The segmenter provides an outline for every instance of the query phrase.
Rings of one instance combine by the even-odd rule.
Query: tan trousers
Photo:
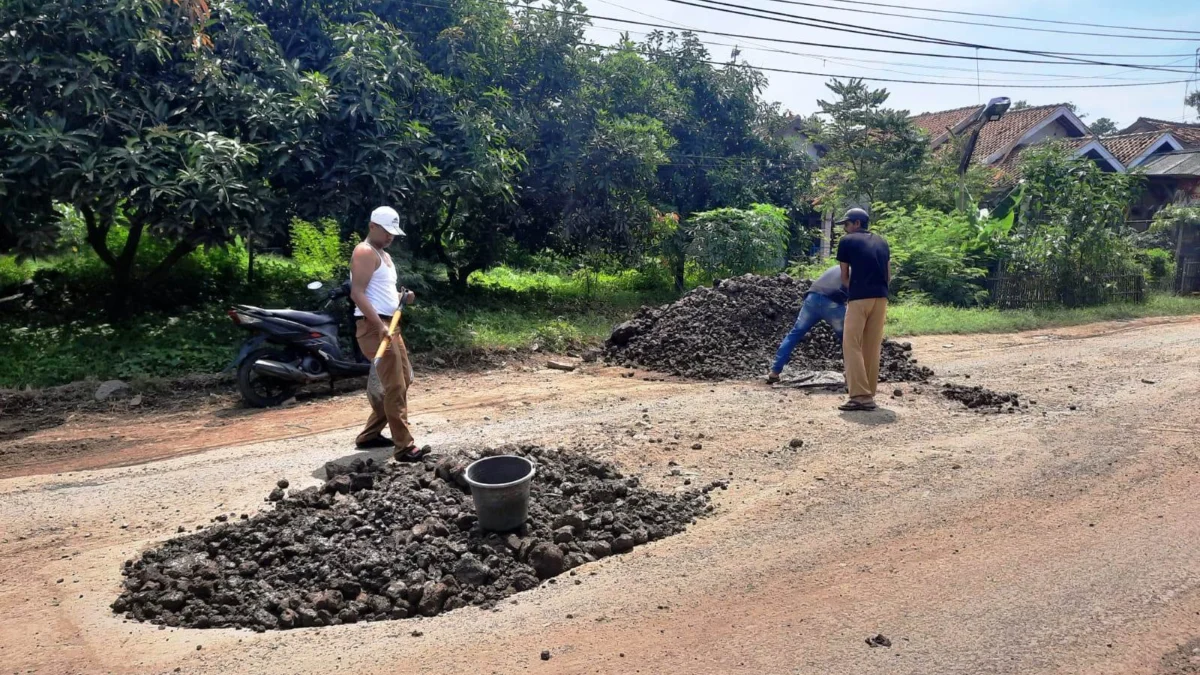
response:
[[[390,427],[391,435],[396,448],[403,449],[413,446],[415,442],[408,422],[407,391],[411,383],[411,372],[406,348],[401,336],[397,334],[391,339],[391,346],[381,359],[377,369],[384,391],[383,414],[373,410],[365,427],[356,439],[359,444],[379,438],[385,426]],[[373,360],[383,337],[364,318],[357,321],[356,339],[363,354]]]
[[[887,306],[887,298],[872,298],[848,302],[844,326],[843,349],[846,382],[850,398],[862,401],[873,401],[877,388]]]

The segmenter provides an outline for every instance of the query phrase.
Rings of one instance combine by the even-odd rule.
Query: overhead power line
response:
[[[1063,73],[1041,73],[1022,71],[964,68],[935,64],[927,64],[846,57],[801,52],[765,46],[758,47],[732,43],[704,40],[703,44],[712,47],[725,47],[742,51],[754,51],[783,54],[872,71],[885,72],[922,77],[937,77],[942,78],[965,77],[957,74],[943,75],[928,73],[916,73],[884,67],[890,66],[945,72],[977,74],[1027,76],[1020,80],[986,79],[980,83],[998,86],[1028,82],[1032,83],[1074,80],[1093,80],[1123,82],[1158,82],[1141,78],[1129,78],[1110,75],[1075,75]],[[649,32],[593,25],[594,29],[626,34],[649,36]],[[680,30],[693,30],[681,26]]]
[[[733,38],[856,52],[876,53],[957,60],[1012,63],[1047,64],[1068,67],[1091,67],[1098,64],[1067,61],[976,56],[866,47],[788,39],[701,29],[685,29],[693,33]],[[681,27],[677,26],[585,13],[581,13],[496,0],[482,0],[482,1],[517,9],[543,12],[584,19],[606,21],[628,25],[646,27],[670,31],[680,31]],[[1176,69],[1159,66],[1156,70],[1175,73],[1191,73],[1191,70]],[[1156,55],[1152,58],[1186,57],[1190,58],[1194,55],[1188,54]],[[1137,68],[1135,64],[1112,64],[1116,67]],[[1130,58],[1151,58],[1147,55],[1123,55]],[[1042,52],[1046,54],[1055,54],[1051,52]]]
[[[1113,66],[1149,70],[1164,70],[1155,66],[1097,61],[1083,58],[1079,55],[1065,52],[1047,52],[992,46],[870,27],[863,27],[852,24],[768,10],[715,0],[702,0],[703,4],[686,0],[666,0],[672,3],[725,13],[845,33],[947,46],[1048,57],[1101,66]]]
[[[866,76],[824,73],[754,65],[747,63],[732,63],[701,59],[698,62],[716,66],[748,68],[754,70],[838,79],[855,79],[867,81],[938,86],[977,87],[977,82],[946,82],[885,78]],[[1131,83],[1072,85],[1068,84],[1060,85],[1003,85],[1012,89],[1104,89],[1170,85],[1188,82],[1187,78],[1175,80]],[[629,47],[602,45],[594,43],[582,43],[589,46],[610,51],[620,51]],[[635,49],[635,52],[650,56],[664,55],[658,52]]]
[[[1138,40],[1161,41],[1195,42],[1200,38],[1194,37],[1135,35],[1072,30],[1008,25],[966,20],[919,16],[907,14],[865,9],[835,7],[801,0],[766,0],[775,3],[879,16],[895,17],[950,24],[981,26],[992,28],[1036,32]]]
[[[1084,27],[1118,29],[1146,32],[1178,33],[1200,35],[1200,31],[1174,29],[1141,27],[1046,19],[1008,15],[993,14],[922,7],[856,0],[829,0],[836,3],[864,6],[880,7],[941,14],[1012,20],[1046,24],[1080,26]]]

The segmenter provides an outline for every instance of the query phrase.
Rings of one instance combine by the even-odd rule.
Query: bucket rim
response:
[[[527,458],[519,455],[495,455],[493,456],[481,458],[471,463],[463,473],[464,480],[473,488],[477,487],[483,489],[501,489],[515,486],[525,482],[529,482],[534,476],[536,472],[536,464]],[[471,479],[470,474],[472,468],[481,463],[491,460],[500,458],[513,459],[518,459],[529,465],[529,472],[521,478],[510,482],[501,484],[491,483],[480,483]]]

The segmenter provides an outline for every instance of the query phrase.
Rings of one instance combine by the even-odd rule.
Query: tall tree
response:
[[[920,168],[926,159],[928,145],[919,131],[910,121],[908,111],[884,108],[890,94],[884,89],[869,89],[862,80],[853,79],[848,81],[831,80],[826,86],[837,97],[831,101],[818,100],[821,113],[815,118],[813,134],[817,141],[827,148],[816,176],[817,191],[822,201],[838,209],[844,203],[907,202],[918,185]]]
[[[224,244],[266,220],[272,196],[263,181],[295,135],[295,99],[303,97],[304,83],[275,49],[269,34],[238,5],[224,0],[162,3],[152,0],[11,0],[0,4],[0,77],[5,83],[0,94],[0,220],[22,252],[50,249],[57,234],[56,203],[75,206],[86,221],[88,243],[112,272],[119,303],[138,287],[159,282],[170,267],[200,245]],[[139,244],[148,233],[173,243],[171,251],[144,271],[138,269]]]
[[[1103,135],[1114,133],[1120,129],[1115,122],[1106,117],[1101,117],[1088,125],[1090,129],[1094,134]]]

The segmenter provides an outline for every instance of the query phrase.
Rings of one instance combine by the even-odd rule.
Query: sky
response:
[[[871,34],[861,35],[732,14],[661,0],[585,0],[592,15],[751,36],[848,46],[971,56],[964,60],[862,52],[700,34],[716,61],[727,61],[735,45],[740,51],[740,59],[755,66],[839,75],[966,83],[969,87],[867,82],[892,92],[887,106],[919,113],[975,105],[1001,95],[1033,105],[1074,102],[1087,122],[1106,116],[1123,128],[1141,116],[1179,121],[1200,122],[1195,110],[1183,105],[1184,92],[1199,89],[1196,72],[1200,39],[1200,2],[1193,0],[1011,0],[1001,3],[982,0],[870,0],[882,4],[1191,32],[1196,34],[1146,32],[948,15],[825,0],[718,0],[730,4],[850,24]],[[1187,71],[1176,73],[1108,66],[1039,64],[975,61],[976,50],[881,37],[873,28],[1009,49],[1125,55],[1171,55],[1152,58],[1110,57],[1077,57],[1083,59],[1170,67]],[[767,72],[771,82],[764,96],[798,115],[817,112],[817,99],[830,97],[824,83],[829,77]],[[587,34],[590,40],[607,45],[619,40],[622,29],[639,41],[650,28],[597,20]],[[1004,25],[1056,30],[1177,38],[1185,40],[1130,39],[1005,29]],[[1021,85],[1107,85],[1187,79],[1193,82],[1122,88],[1039,89]],[[986,25],[963,25],[899,17],[864,14],[863,10],[981,23]],[[1045,57],[980,49],[980,57],[1038,59]]]

